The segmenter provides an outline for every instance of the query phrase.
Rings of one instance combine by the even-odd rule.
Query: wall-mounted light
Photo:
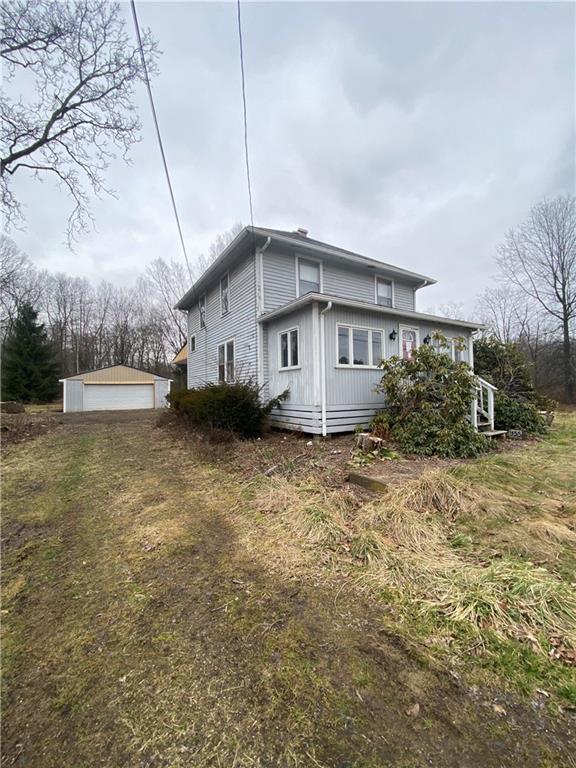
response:
[[[423,342],[425,345],[429,345],[431,341],[431,336],[428,334],[425,338],[424,336]]]
[[[398,334],[397,334],[396,330],[392,330],[390,334],[389,335],[390,340],[395,341],[395,338],[396,340]]]

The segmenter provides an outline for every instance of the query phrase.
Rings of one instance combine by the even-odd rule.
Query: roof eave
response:
[[[348,307],[366,311],[372,311],[389,316],[397,316],[425,322],[439,322],[443,324],[454,325],[473,331],[486,329],[484,324],[422,313],[391,307],[385,307],[381,305],[355,301],[331,295],[315,293],[309,293],[259,317],[258,322],[262,323],[296,310],[309,303],[316,302],[331,302],[336,305]]]

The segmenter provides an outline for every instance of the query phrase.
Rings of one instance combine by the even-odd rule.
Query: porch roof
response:
[[[387,307],[373,303],[357,301],[320,293],[310,292],[283,305],[277,309],[264,314],[258,318],[258,322],[262,323],[275,318],[294,311],[314,302],[326,304],[331,301],[335,305],[360,310],[380,313],[389,316],[394,316],[415,322],[419,321],[445,324],[467,329],[472,331],[485,329],[484,324],[450,318],[391,307]]]

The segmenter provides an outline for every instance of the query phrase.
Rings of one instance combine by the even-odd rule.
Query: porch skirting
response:
[[[320,406],[285,404],[272,411],[270,417],[271,425],[276,428],[300,431],[309,434],[322,434],[322,414]],[[332,405],[326,407],[326,430],[327,434],[342,432],[352,432],[359,426],[364,427],[368,425],[373,417],[380,409],[373,404],[356,404],[354,405]]]

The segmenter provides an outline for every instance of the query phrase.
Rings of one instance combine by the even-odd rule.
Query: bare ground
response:
[[[571,715],[555,718],[513,694],[468,687],[462,678],[432,660],[425,647],[408,642],[391,626],[386,603],[362,596],[344,570],[310,564],[312,554],[294,542],[294,552],[278,553],[261,543],[261,522],[239,473],[201,447],[155,427],[151,416],[124,420],[70,420],[50,434],[11,449],[4,466],[4,706],[2,750],[7,766],[114,766],[460,766],[574,766],[575,736]],[[331,461],[307,456],[306,461]]]

